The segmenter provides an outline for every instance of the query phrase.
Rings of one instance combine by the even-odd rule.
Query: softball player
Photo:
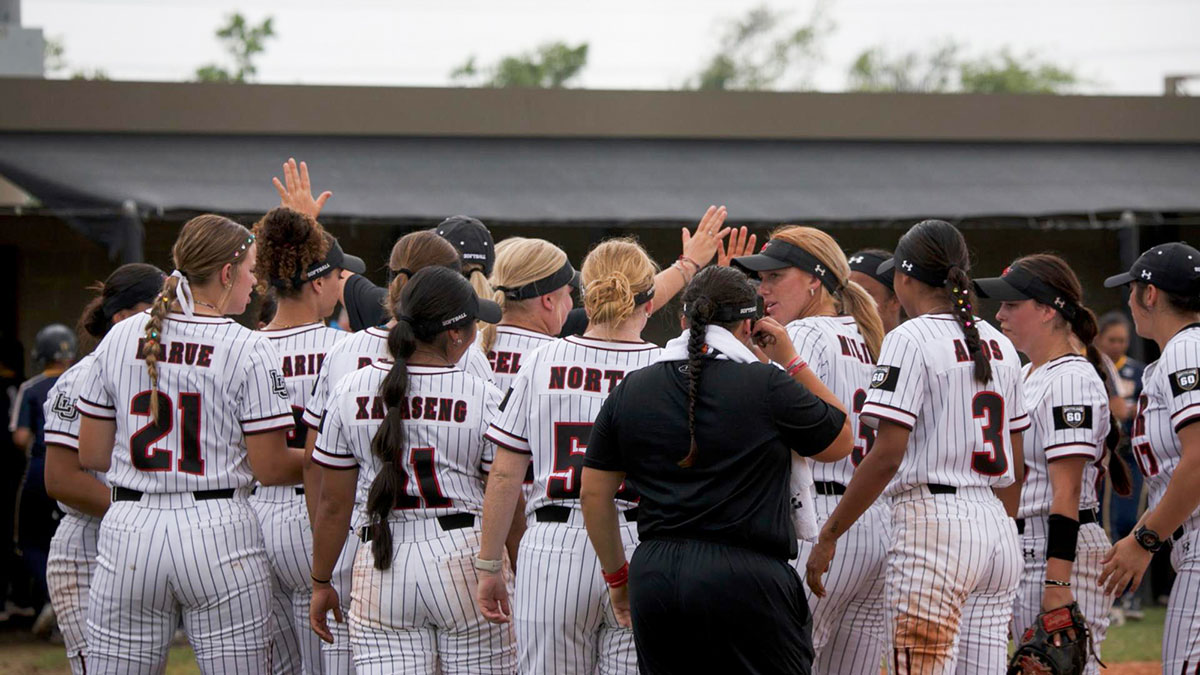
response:
[[[294,422],[277,352],[266,338],[256,335],[224,315],[243,313],[255,283],[255,239],[244,227],[218,215],[201,215],[184,225],[172,251],[176,267],[149,311],[118,323],[100,344],[80,390],[77,407],[84,417],[80,425],[80,460],[85,468],[105,472],[113,487],[112,504],[101,522],[96,569],[88,601],[88,650],[97,673],[161,672],[180,614],[202,672],[269,673],[270,574],[258,521],[247,500],[254,479],[265,485],[298,483],[304,458],[300,450],[286,448],[286,434]]]
[[[341,269],[362,274],[366,265],[359,259],[345,254],[335,239],[323,230],[316,221],[296,211],[280,207],[268,212],[253,228],[258,248],[257,273],[261,284],[273,287],[278,307],[270,323],[258,332],[270,340],[282,357],[280,371],[287,387],[295,422],[288,436],[288,447],[304,449],[309,429],[299,418],[329,349],[347,334],[324,325],[321,321],[335,310],[341,291]],[[308,628],[312,534],[303,485],[257,486],[250,501],[260,520],[272,573],[273,616],[272,637],[272,663],[275,673],[321,673],[320,639]]]
[[[335,387],[342,378],[388,356],[387,339],[394,320],[386,326],[366,328],[339,341],[327,354],[302,415],[303,422],[314,430],[319,430],[322,417]],[[408,233],[396,242],[391,253],[389,268],[394,275],[389,284],[389,297],[394,300],[390,306],[395,307],[405,286],[413,274],[426,267],[439,266],[457,270],[460,256],[451,244],[431,230]],[[330,626],[333,640],[322,645],[322,659],[325,672],[331,674],[354,673],[353,658],[347,626],[338,620]],[[333,585],[343,603],[339,612],[344,615],[349,611],[350,591],[354,564],[359,542],[354,536],[345,539],[343,553],[333,574]],[[459,365],[464,370],[481,378],[491,374],[480,350],[466,350]],[[306,454],[311,458],[317,433],[309,433],[306,442]],[[312,483],[318,483],[324,471],[318,471]],[[364,522],[354,522],[354,527],[363,526]],[[310,504],[310,512],[315,510],[315,504]]]
[[[340,615],[338,594],[329,581],[352,519],[363,524],[354,535],[371,544],[358,549],[351,588],[350,633],[357,673],[432,672],[459,673],[511,673],[514,659],[511,629],[487,624],[471,605],[476,576],[470,562],[479,540],[478,518],[482,510],[484,480],[492,458],[482,433],[496,413],[502,395],[493,385],[454,366],[465,350],[472,349],[477,320],[498,322],[501,308],[477,296],[467,281],[451,269],[432,267],[415,274],[403,291],[388,342],[395,361],[378,361],[342,379],[331,398],[312,459],[327,470],[322,480],[314,549],[312,626],[326,640],[332,639],[325,618],[330,609]]]
[[[1082,304],[1082,288],[1073,271],[1057,256],[1042,254],[1017,259],[999,278],[975,280],[980,296],[1003,302],[996,318],[1004,332],[1031,361],[1023,370],[1025,406],[1032,425],[1023,436],[1026,476],[1022,488],[1017,523],[1024,560],[1024,573],[1013,610],[1012,635],[1017,642],[1041,612],[1077,602],[1089,628],[1094,648],[1084,672],[1099,673],[1098,652],[1107,631],[1111,602],[1098,584],[1102,557],[1109,547],[1108,536],[1097,522],[1098,494],[1111,453],[1120,439],[1120,431],[1109,410],[1100,356],[1091,345],[1098,331],[1094,313]],[[1129,493],[1129,477],[1118,457],[1114,479],[1115,491]],[[1088,346],[1090,359],[1079,354],[1075,341]]]
[[[1016,495],[1009,486],[1019,485],[1021,461],[1019,432],[1029,425],[1021,393],[1020,363],[1013,345],[999,332],[973,315],[967,244],[951,224],[931,219],[917,224],[900,239],[895,258],[895,289],[910,319],[886,336],[860,417],[880,423],[873,447],[856,469],[844,496],[826,521],[807,563],[808,583],[816,595],[825,596],[821,577],[828,569],[837,541],[885,489],[892,502],[892,548],[888,558],[887,593],[893,616],[893,669],[898,673],[1002,673],[1007,661],[1007,628],[1021,569],[1016,527],[994,489],[1009,488],[1004,496],[1015,513]]]
[[[60,502],[64,515],[50,544],[46,577],[50,597],[64,641],[69,664],[74,675],[81,675],[87,671],[86,617],[88,595],[97,555],[96,545],[101,519],[110,504],[110,491],[104,476],[81,468],[78,454],[80,417],[76,407],[79,386],[91,367],[94,355],[88,354],[58,378],[44,405],[46,454],[45,480],[48,494]],[[104,337],[113,325],[148,308],[161,289],[165,274],[154,266],[135,263],[121,266],[94,289],[100,292],[86,307],[79,321],[80,332],[97,339]]]
[[[1152,248],[1137,259],[1129,272],[1110,277],[1104,285],[1111,287],[1133,284],[1129,303],[1138,336],[1154,340],[1161,349],[1160,359],[1146,367],[1132,439],[1135,456],[1150,489],[1149,508],[1132,534],[1118,541],[1106,555],[1100,581],[1113,596],[1130,586],[1136,590],[1153,553],[1171,541],[1171,559],[1177,573],[1168,605],[1163,641],[1163,673],[1194,673],[1200,670],[1200,581],[1200,323],[1200,251],[1183,243],[1170,243]]]
[[[521,371],[506,396],[503,410],[485,436],[499,446],[494,473],[489,481],[478,567],[490,569],[501,561],[512,512],[518,501],[520,480],[532,461],[534,480],[525,511],[529,525],[520,543],[514,605],[510,617],[515,620],[520,673],[637,672],[632,631],[617,625],[595,553],[588,542],[578,499],[583,459],[594,418],[610,392],[629,373],[650,363],[661,349],[639,337],[652,310],[655,266],[641,247],[631,240],[611,240],[598,245],[584,261],[582,276],[589,329],[583,336],[571,336],[551,343],[526,356]],[[479,608],[490,621],[509,622],[508,589],[504,579],[492,569],[481,578],[478,593]],[[636,495],[629,489],[618,493],[618,506],[623,512],[622,536],[628,556],[636,545]],[[535,293],[536,286],[511,289],[518,296]],[[558,273],[563,280],[574,274],[566,263]]]
[[[890,269],[881,274],[877,270],[882,263],[892,258],[892,252],[882,249],[872,248],[858,251],[847,257],[851,272],[848,279],[859,283],[875,301],[885,334],[892,331],[901,321],[901,307],[894,290],[894,269]]]
[[[883,336],[883,327],[873,299],[860,284],[850,280],[850,268],[845,255],[831,236],[812,227],[786,226],[776,231],[760,254],[734,259],[734,264],[759,275],[758,291],[770,316],[785,326],[797,354],[840,400],[850,414],[850,427],[857,432],[852,456],[830,463],[811,463],[817,526],[824,523],[843,495],[857,465],[870,450],[875,430],[860,423],[857,412],[862,409]],[[890,508],[886,499],[876,501],[842,539],[842,554],[829,571],[825,597],[808,596],[813,618],[814,674],[877,674],[889,641],[884,575],[889,539]],[[813,542],[800,540],[796,569],[803,570]]]

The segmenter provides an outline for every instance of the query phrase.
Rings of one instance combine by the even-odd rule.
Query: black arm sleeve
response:
[[[845,414],[827,403],[786,375],[784,371],[771,367],[767,388],[767,407],[784,444],[801,456],[812,456],[826,449],[839,435],[845,422]]]
[[[387,289],[377,286],[364,276],[356,274],[351,276],[346,280],[343,295],[344,304],[349,318],[350,327],[352,331],[357,331],[373,326],[377,326],[387,322],[388,317],[384,307],[387,296]]]
[[[570,311],[564,324],[561,332],[558,337],[562,338],[574,335],[582,335],[588,329],[589,321],[586,312],[583,308],[575,308]]]
[[[624,463],[621,455],[616,426],[618,408],[624,383],[622,382],[608,397],[599,412],[592,428],[583,466],[606,471],[625,471]]]

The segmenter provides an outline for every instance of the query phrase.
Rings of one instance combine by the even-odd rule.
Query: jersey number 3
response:
[[[974,453],[972,459],[972,467],[974,471],[987,476],[1001,476],[1008,470],[1008,460],[1004,450],[1003,432],[1005,419],[1004,400],[995,392],[983,391],[975,395],[972,402],[972,413],[974,418],[983,420],[982,429],[982,436],[985,449]]]
[[[175,419],[175,405],[167,394],[160,391],[147,390],[135,395],[131,403],[132,415],[151,416],[151,396],[158,396],[158,411],[157,418],[148,423],[133,434],[130,440],[131,463],[137,469],[143,471],[167,471],[172,469],[172,450],[151,447],[172,431]],[[200,433],[201,429],[201,395],[197,393],[180,393],[179,398],[179,407],[181,450],[178,466],[179,472],[204,475],[204,461],[201,455]]]

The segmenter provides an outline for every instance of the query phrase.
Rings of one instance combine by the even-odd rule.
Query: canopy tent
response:
[[[269,181],[287,157],[304,158],[312,169],[316,189],[334,191],[325,213],[339,218],[439,218],[451,213],[471,213],[487,220],[555,222],[590,221],[686,221],[694,217],[698,204],[723,203],[742,221],[782,222],[792,220],[846,221],[940,217],[1034,216],[1115,211],[1200,211],[1200,148],[1199,144],[935,142],[529,138],[488,138],[57,133],[0,133],[0,173],[127,259],[137,259],[138,212],[207,211],[234,214],[263,212],[277,203]]]

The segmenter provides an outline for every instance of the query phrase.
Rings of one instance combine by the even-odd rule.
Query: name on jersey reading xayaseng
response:
[[[468,415],[468,405],[466,401],[449,398],[413,396],[398,406],[402,419],[460,423],[466,422]],[[355,420],[382,420],[386,417],[387,407],[381,396],[357,396],[356,400],[357,408]]]
[[[200,343],[171,341],[164,346],[165,357],[160,357],[161,362],[173,364],[184,364],[208,368],[212,366],[212,357],[215,351],[215,346]],[[144,351],[145,338],[140,338],[138,344],[135,359],[142,360]]]

